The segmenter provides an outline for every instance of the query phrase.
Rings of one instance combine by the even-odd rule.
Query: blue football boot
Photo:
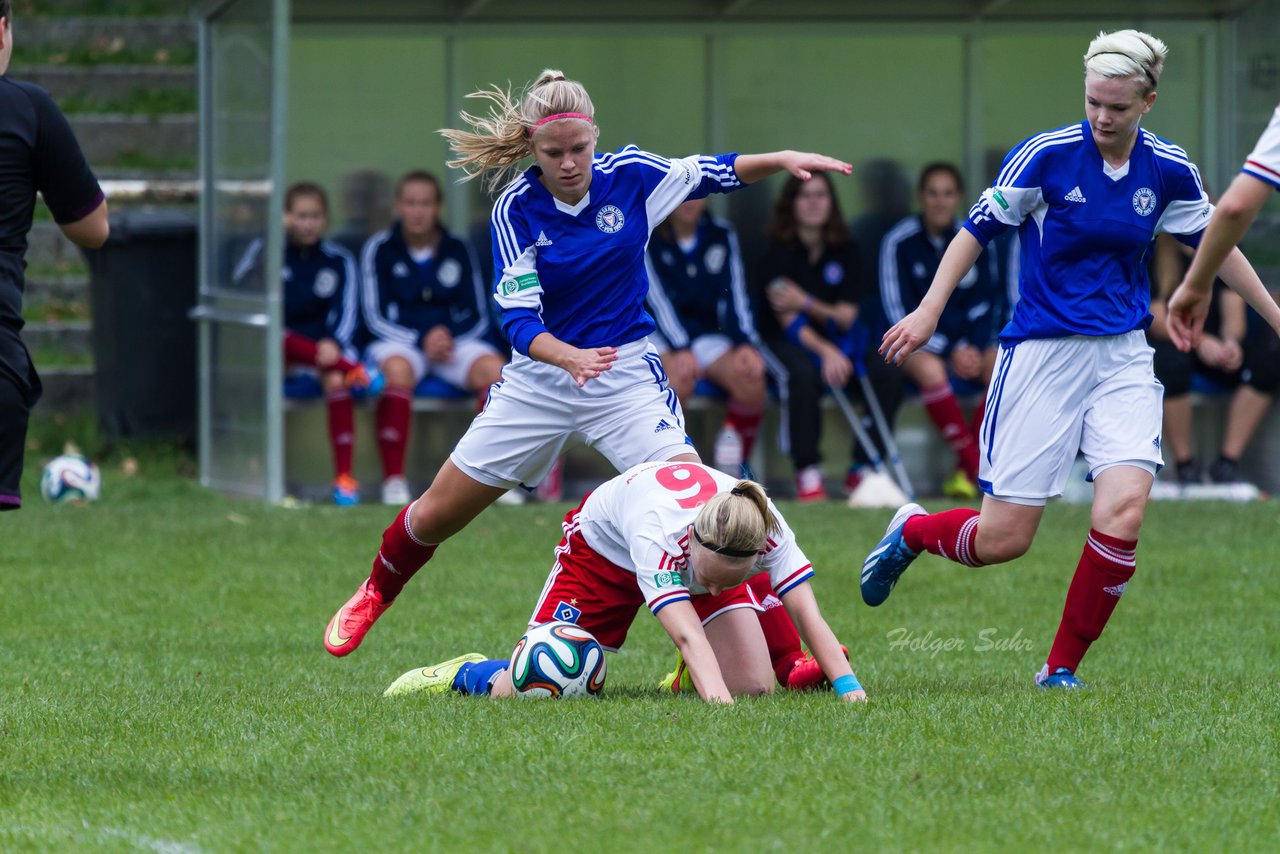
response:
[[[1049,673],[1047,664],[1035,677],[1037,686],[1042,689],[1078,689],[1087,687],[1085,683],[1074,675],[1072,671],[1065,667],[1057,667],[1053,673]]]
[[[928,515],[922,506],[909,502],[897,511],[889,524],[885,535],[867,557],[863,563],[860,588],[864,602],[870,606],[878,606],[888,598],[899,578],[917,556],[903,541],[903,529],[907,520],[915,515]]]

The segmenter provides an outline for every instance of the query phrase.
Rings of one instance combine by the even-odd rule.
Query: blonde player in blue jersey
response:
[[[628,147],[598,156],[594,105],[584,87],[555,70],[544,71],[518,101],[497,87],[474,94],[493,103],[489,116],[461,115],[471,130],[442,130],[458,156],[449,165],[463,169],[469,178],[487,175],[490,189],[512,176],[495,203],[491,219],[497,299],[503,330],[515,353],[488,401],[423,495],[405,508],[385,531],[369,577],[331,620],[325,635],[326,650],[339,657],[353,651],[413,574],[430,559],[436,548],[512,487],[537,485],[569,445],[586,444],[601,452],[619,471],[649,460],[699,460],[687,436],[679,400],[667,384],[658,355],[646,337],[655,327],[643,308],[646,294],[645,248],[653,228],[686,199],[733,191],[781,170],[807,180],[815,169],[851,172],[851,165],[826,156],[796,152],[669,159]],[[521,173],[517,167],[531,155],[535,164]]]
[[[1062,620],[1037,684],[1045,688],[1077,688],[1077,665],[1103,629],[1135,569],[1138,536],[1154,475],[1162,463],[1160,448],[1162,390],[1152,371],[1152,352],[1142,333],[1150,321],[1146,254],[1157,230],[1194,246],[1213,213],[1196,168],[1183,150],[1140,128],[1140,120],[1153,106],[1166,52],[1163,42],[1145,33],[1125,30],[1098,35],[1085,53],[1085,120],[1026,140],[1007,156],[994,185],[984,192],[946,252],[929,291],[918,308],[887,331],[880,352],[897,365],[928,341],[953,290],[990,240],[1005,229],[1018,228],[1021,244],[1020,300],[1000,337],[1001,344],[981,432],[980,486],[985,493],[981,510],[959,509],[931,515],[914,503],[901,508],[864,564],[860,589],[867,604],[880,605],[918,553],[928,551],[969,567],[1010,561],[1027,552],[1049,498],[1061,494],[1078,451],[1084,454],[1095,489],[1090,530],[1066,598]],[[1233,249],[1220,273],[1274,328],[1280,329],[1280,311],[1243,255]]]

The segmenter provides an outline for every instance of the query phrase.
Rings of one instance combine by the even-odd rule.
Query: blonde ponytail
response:
[[[752,553],[762,551],[768,535],[780,532],[780,523],[771,510],[763,486],[750,480],[740,480],[730,491],[716,494],[700,510],[695,520],[694,533],[700,541],[718,551]]]
[[[447,139],[456,157],[447,161],[447,166],[462,169],[466,180],[484,176],[486,189],[492,192],[515,176],[522,161],[531,154],[531,133],[540,120],[561,113],[576,113],[594,118],[594,107],[584,87],[579,82],[567,80],[561,71],[547,68],[528,86],[518,101],[509,90],[494,86],[469,93],[467,97],[490,101],[488,115],[479,115],[461,111],[460,117],[470,130],[442,129],[438,132]]]

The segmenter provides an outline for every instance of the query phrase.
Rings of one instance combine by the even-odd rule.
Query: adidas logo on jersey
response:
[[[540,231],[538,238],[535,242],[535,246],[540,247],[553,245],[553,241],[546,236],[545,231]]]
[[[661,432],[665,430],[676,429],[673,425],[669,424],[665,419],[661,419],[655,428],[654,432],[656,433]]]
[[[1080,203],[1085,203],[1086,199],[1078,185],[1064,197],[1065,201]]]

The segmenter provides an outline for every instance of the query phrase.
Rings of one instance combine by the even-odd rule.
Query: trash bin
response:
[[[137,437],[176,440],[194,448],[196,440],[197,382],[197,333],[188,313],[197,302],[197,228],[195,215],[179,211],[139,211],[117,213],[110,216],[110,237],[101,249],[85,251],[90,272],[91,336],[95,365],[95,402],[103,438]]]

